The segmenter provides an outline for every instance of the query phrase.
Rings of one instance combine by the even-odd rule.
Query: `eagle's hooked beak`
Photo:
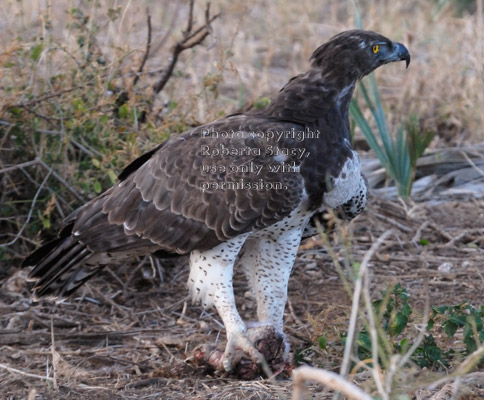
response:
[[[405,60],[406,62],[406,67],[407,69],[410,63],[410,54],[408,50],[403,44],[399,43],[394,43],[393,48],[393,53],[394,57],[398,60]]]

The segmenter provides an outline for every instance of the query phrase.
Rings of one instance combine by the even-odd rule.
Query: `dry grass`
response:
[[[142,111],[153,94],[150,86],[158,79],[185,22],[188,8],[186,3],[123,0],[103,2],[76,0],[1,1],[0,11],[5,17],[0,24],[0,197],[2,205],[0,242],[9,246],[0,245],[0,382],[0,394],[20,398],[174,398],[251,399],[290,398],[292,382],[244,381],[215,376],[190,362],[190,353],[199,343],[221,341],[224,334],[217,316],[185,303],[187,268],[151,265],[147,259],[100,275],[79,292],[79,296],[63,305],[31,304],[19,261],[40,241],[40,231],[52,235],[47,225],[58,225],[61,219],[95,192],[96,181],[106,188],[125,163],[172,133],[220,117],[279,89],[290,77],[306,69],[311,52],[332,35],[354,26],[352,2],[302,0],[270,2],[255,0],[240,4],[227,0],[212,2],[212,10],[223,13],[204,45],[184,53],[167,87],[156,97],[146,122],[114,115],[115,98],[107,89],[126,89],[131,96],[128,106]],[[436,1],[361,2],[364,26],[407,44],[413,56],[408,72],[400,65],[390,65],[376,72],[389,119],[393,125],[415,113],[423,127],[437,131],[434,149],[465,144],[472,146],[483,140],[484,104],[482,0],[459,16],[452,0],[439,10]],[[442,187],[442,180],[433,179],[431,196],[421,196],[415,204],[403,205],[395,200],[382,200],[392,189],[380,189],[368,212],[349,227],[349,253],[343,242],[331,241],[337,258],[361,261],[378,236],[390,228],[396,232],[369,262],[372,294],[398,281],[407,288],[421,319],[427,297],[430,305],[453,304],[469,299],[476,305],[484,304],[482,266],[484,203],[473,195]],[[306,362],[338,372],[344,355],[339,336],[347,330],[351,302],[321,241],[309,240],[302,246],[290,287],[286,326],[293,348],[305,354]],[[431,388],[430,383],[442,378],[442,372],[420,370],[410,365],[395,375],[395,392],[417,399],[483,398],[482,376],[472,375]],[[133,87],[133,78],[143,58],[147,36],[146,11],[148,6],[153,25],[151,53],[138,86]],[[237,279],[236,294],[244,318],[253,319],[254,300],[246,296],[247,284]],[[363,369],[350,377],[369,393],[376,393],[371,372]],[[79,22],[69,10],[78,8],[91,17],[83,32],[73,24]],[[453,186],[454,179],[424,164],[420,176],[446,176],[445,185]],[[468,153],[475,171],[482,169],[483,152],[477,149]],[[314,384],[309,388],[314,398],[329,399],[333,394]],[[329,341],[328,351],[321,351],[316,344],[323,332]],[[87,56],[103,61],[78,68]],[[201,3],[196,10],[197,21],[204,21]],[[100,28],[90,40],[86,33],[95,25]],[[13,105],[21,105],[18,116],[7,110]],[[78,47],[81,36],[93,46]],[[430,246],[418,246],[421,237],[430,241]],[[36,99],[54,94],[39,104]],[[483,181],[476,178],[477,191]],[[453,152],[436,153],[436,158]]]
[[[280,88],[290,76],[305,70],[312,51],[333,34],[353,27],[353,9],[350,2],[327,1],[323,6],[311,0],[303,0],[296,3],[288,1],[270,2],[251,1],[244,4],[220,1],[211,4],[214,10],[223,12],[223,18],[213,26],[215,35],[205,46],[185,55],[180,68],[183,74],[171,82],[170,89],[164,95],[165,99],[187,104],[193,119],[201,122],[215,119],[221,110],[227,111]],[[396,119],[415,112],[429,127],[453,135],[447,140],[482,140],[482,126],[484,115],[482,67],[483,47],[481,18],[476,13],[457,16],[453,1],[448,1],[440,11],[435,2],[369,2],[362,4],[364,26],[406,43],[412,52],[412,68],[404,73],[400,65],[391,65],[377,72],[385,94],[385,104],[397,113]],[[187,8],[182,2],[165,2],[161,6],[147,0],[138,2],[126,1],[104,3],[100,7],[94,2],[37,0],[30,2],[5,1],[0,6],[1,14],[11,16],[2,23],[2,65],[17,47],[28,49],[42,37],[46,46],[63,48],[44,53],[30,82],[17,72],[2,68],[3,90],[7,81],[35,85],[37,80],[46,79],[64,68],[69,59],[63,52],[77,52],[76,32],[65,24],[73,22],[67,11],[73,7],[79,7],[102,27],[96,39],[100,51],[113,65],[122,60],[120,68],[131,69],[142,56],[146,38],[145,8],[149,7],[154,29],[152,51],[147,70],[155,71],[166,64],[166,55],[185,19]],[[207,74],[223,76],[218,99],[197,95]],[[2,103],[7,104],[18,101],[19,91],[2,92]],[[107,17],[106,8],[119,8],[119,18],[112,22]],[[198,8],[198,20],[202,19],[203,8]]]

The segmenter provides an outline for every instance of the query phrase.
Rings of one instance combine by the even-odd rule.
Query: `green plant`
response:
[[[483,324],[484,312],[484,305],[477,309],[466,302],[455,306],[445,306],[433,307],[431,315],[428,321],[424,337],[411,356],[411,361],[422,368],[440,369],[442,367],[449,367],[453,361],[469,355],[475,351],[484,340],[484,328]],[[411,316],[413,312],[406,289],[398,284],[388,288],[382,292],[381,298],[372,302],[377,324],[379,355],[379,362],[384,368],[388,366],[388,361],[393,354],[404,355],[416,341],[408,330]],[[372,360],[372,345],[369,325],[365,324],[364,328],[358,332],[356,352],[360,360]],[[461,349],[448,346],[442,338],[444,336],[448,339],[454,338],[458,332],[462,332],[465,348]],[[346,336],[342,335],[342,342],[345,346]],[[438,344],[436,337],[440,338]],[[481,358],[480,363],[484,362]]]
[[[382,292],[382,298],[372,302],[372,307],[378,324],[380,357],[384,365],[393,353],[402,353],[406,352],[412,343],[406,338],[396,341],[396,337],[404,331],[408,324],[409,319],[413,311],[409,303],[408,294],[405,288],[398,284],[388,288]],[[357,354],[360,360],[368,360],[372,358],[372,349],[371,336],[367,325],[357,334]],[[345,345],[345,338],[343,335],[342,340]]]
[[[362,132],[371,148],[375,153],[390,177],[394,179],[399,196],[405,199],[410,196],[415,174],[417,160],[423,153],[430,143],[434,136],[434,132],[420,131],[417,116],[411,116],[406,123],[399,126],[395,135],[390,134],[387,124],[374,74],[367,78],[370,87],[369,91],[363,82],[360,85],[360,89],[367,106],[371,111],[377,127],[378,139],[359,106],[356,98],[351,99],[350,112],[355,122]]]
[[[456,306],[441,306],[432,308],[432,315],[428,322],[427,331],[437,327],[443,331],[449,338],[453,338],[458,330],[462,328],[463,341],[465,348],[465,354],[467,355],[477,350],[480,344],[484,342],[484,329],[483,325],[484,311],[484,305],[479,308],[474,308],[467,301]]]

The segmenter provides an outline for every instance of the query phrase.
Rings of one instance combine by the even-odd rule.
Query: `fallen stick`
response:
[[[302,366],[293,371],[293,379],[294,385],[293,396],[293,400],[303,400],[305,384],[307,380],[318,382],[329,387],[334,390],[346,395],[349,399],[356,400],[373,400],[372,397],[367,394],[355,385],[345,379],[341,376],[333,372],[321,369],[306,366]]]

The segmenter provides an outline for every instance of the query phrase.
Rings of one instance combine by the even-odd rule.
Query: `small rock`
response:
[[[313,270],[318,269],[317,263],[316,262],[313,262],[306,264],[305,267],[306,270]]]
[[[453,268],[453,264],[449,262],[443,262],[438,268],[439,271],[444,272],[450,272]]]

